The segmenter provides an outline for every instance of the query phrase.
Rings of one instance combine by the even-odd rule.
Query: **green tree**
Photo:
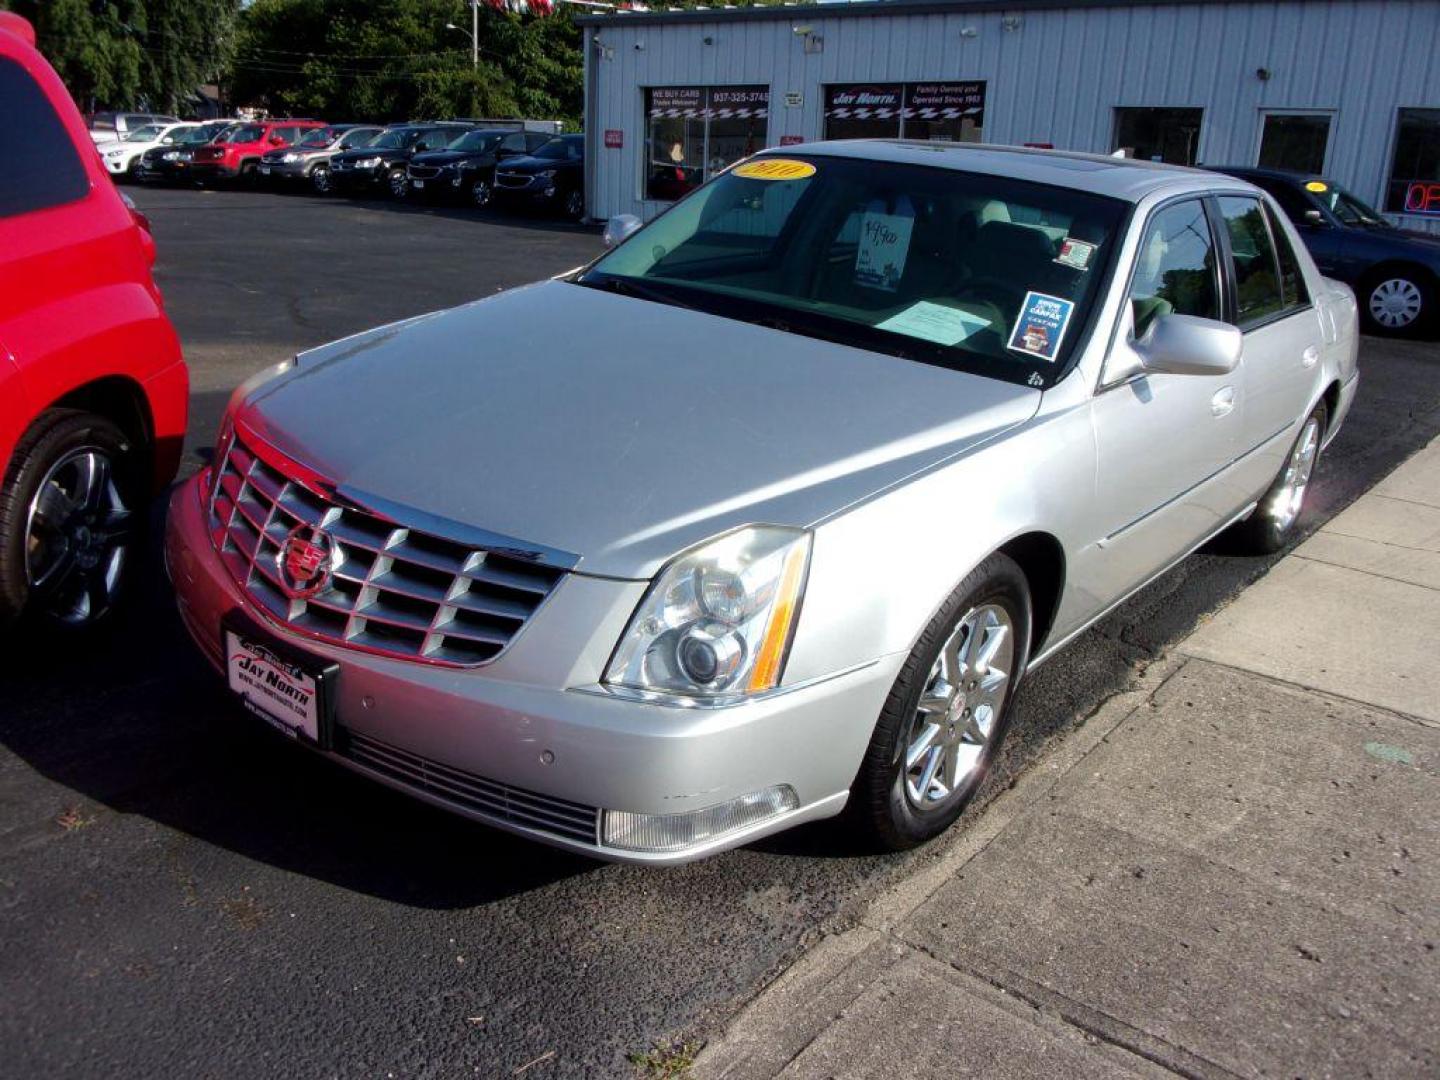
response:
[[[57,70],[82,109],[149,107],[169,111],[183,111],[197,87],[216,78],[227,60],[240,0],[5,0],[0,0],[0,7],[9,7],[30,20],[36,29],[38,47]]]
[[[255,0],[241,15],[227,84],[236,103],[261,105],[276,114],[312,114],[334,119],[392,120],[411,117],[521,116],[579,121],[582,93],[579,35],[566,10],[544,19],[498,12],[486,6],[480,11],[479,62],[472,69],[469,7],[461,0]],[[467,28],[465,33],[445,28],[448,22]]]

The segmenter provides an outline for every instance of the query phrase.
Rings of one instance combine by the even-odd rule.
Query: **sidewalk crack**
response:
[[[1332,566],[1339,570],[1352,570],[1358,574],[1364,574],[1368,577],[1378,578],[1382,581],[1392,581],[1399,585],[1408,585],[1431,592],[1440,592],[1434,585],[1427,585],[1422,581],[1412,581],[1407,578],[1399,578],[1389,574],[1383,574],[1377,573],[1373,570],[1364,570],[1346,563],[1317,558],[1313,555],[1295,555],[1302,562],[1309,562],[1318,563],[1322,566]],[[1424,548],[1406,548],[1405,551],[1422,551]]]

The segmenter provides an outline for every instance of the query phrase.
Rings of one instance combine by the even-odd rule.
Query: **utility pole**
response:
[[[478,70],[478,8],[479,0],[471,0],[472,16],[472,71]]]

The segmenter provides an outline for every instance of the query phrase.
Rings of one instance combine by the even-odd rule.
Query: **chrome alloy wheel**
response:
[[[1280,484],[1268,500],[1265,510],[1282,532],[1290,528],[1300,514],[1306,492],[1318,454],[1320,435],[1320,419],[1312,415],[1306,422],[1288,461]]]
[[[389,187],[393,197],[399,199],[405,198],[408,194],[409,184],[408,176],[404,170],[392,170],[389,176]]]
[[[314,190],[319,194],[328,194],[331,188],[331,177],[329,168],[321,164],[311,171],[311,180]]]
[[[1419,316],[1422,308],[1422,294],[1415,282],[1402,278],[1393,278],[1379,283],[1372,290],[1368,299],[1368,310],[1375,322],[1388,329],[1397,330],[1406,328],[1413,324]]]
[[[491,182],[483,178],[477,178],[471,186],[471,201],[477,207],[485,207],[490,203],[492,196]]]
[[[74,449],[50,467],[29,504],[26,528],[26,570],[28,587],[41,598],[47,610],[61,622],[79,626],[94,620],[110,609],[118,594],[131,531],[131,514],[115,483],[113,462],[107,452],[93,446]]]
[[[934,810],[963,790],[980,763],[1005,702],[1015,654],[1015,637],[1011,616],[999,605],[985,604],[967,611],[946,641],[929,673],[906,744],[904,759],[905,791],[910,804],[919,810]]]

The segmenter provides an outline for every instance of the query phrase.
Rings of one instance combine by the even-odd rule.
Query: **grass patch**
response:
[[[636,1067],[637,1075],[645,1080],[684,1080],[689,1077],[702,1044],[686,1040],[677,1040],[665,1045],[657,1046],[646,1052],[628,1054],[629,1061]]]

